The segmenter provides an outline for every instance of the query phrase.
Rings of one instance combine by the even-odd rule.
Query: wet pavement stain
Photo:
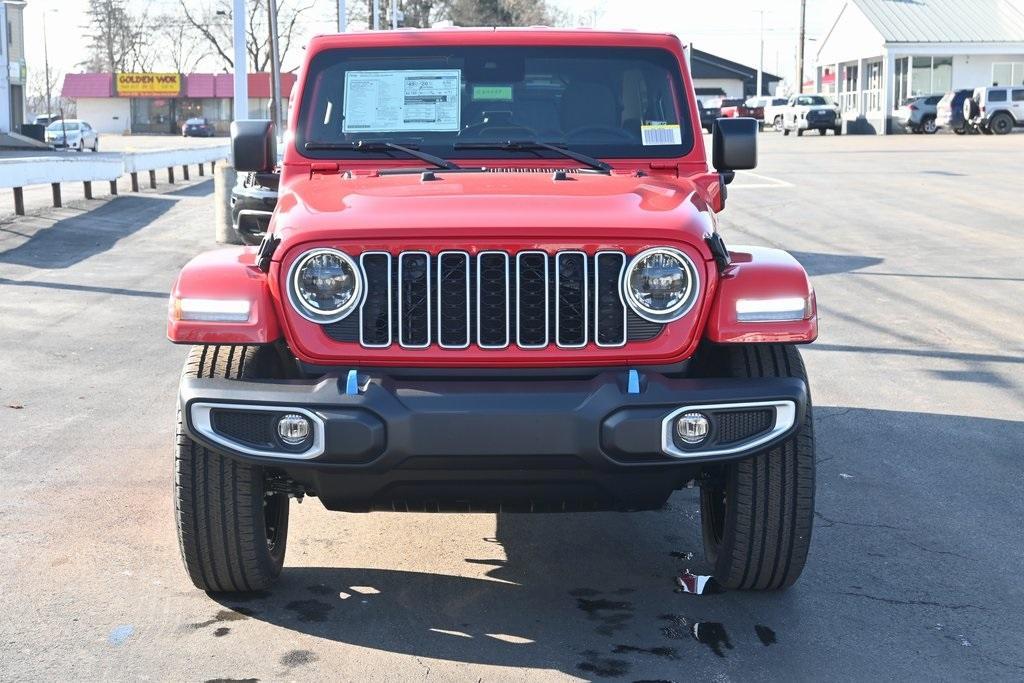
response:
[[[661,628],[660,631],[665,637],[676,640],[683,640],[692,637],[691,625],[688,619],[684,616],[671,614],[661,614],[658,619],[669,622],[669,625]]]
[[[625,627],[625,623],[632,618],[633,604],[627,601],[613,600],[602,598],[589,598],[577,597],[577,607],[586,613],[589,620],[602,622],[594,629],[599,635],[611,635]]]
[[[219,610],[214,617],[205,621],[193,623],[189,625],[191,629],[198,630],[212,625],[216,623],[238,621],[250,618],[254,612],[244,608]]]
[[[717,622],[699,622],[694,624],[693,631],[694,638],[699,642],[707,646],[719,657],[725,658],[723,647],[730,650],[734,648],[726,630],[722,624]]]
[[[303,622],[322,622],[326,621],[328,614],[334,609],[333,605],[314,599],[301,600],[288,603],[285,608],[295,613],[299,620]]]
[[[592,650],[589,650],[579,653],[588,659],[577,664],[577,670],[599,677],[619,677],[625,675],[630,669],[630,664],[626,660],[604,657]]]
[[[292,650],[283,655],[280,659],[280,664],[289,668],[292,668],[309,664],[315,662],[317,658],[316,654],[308,650]]]
[[[679,658],[678,653],[675,648],[665,647],[657,647],[647,648],[629,645],[619,644],[613,650],[613,654],[645,654],[674,660]]]
[[[231,629],[228,627],[218,627],[214,632],[214,637],[221,637],[225,636],[229,634]]]
[[[762,645],[769,646],[776,644],[777,640],[774,630],[767,626],[761,625],[755,625],[755,632]]]

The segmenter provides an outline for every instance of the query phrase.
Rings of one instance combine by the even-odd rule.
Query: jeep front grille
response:
[[[560,348],[581,348],[592,342],[603,347],[619,347],[630,341],[646,341],[656,337],[664,325],[643,320],[624,305],[619,292],[619,281],[628,259],[622,251],[601,251],[593,255],[571,249],[553,254],[533,249],[514,253],[489,250],[473,256],[463,251],[442,251],[434,256],[424,251],[406,251],[397,256],[377,251],[364,252],[359,259],[367,291],[357,312],[340,321],[322,326],[329,337],[338,342],[357,342],[366,348],[385,348],[396,344],[407,349],[425,349],[435,344],[446,349],[461,349],[474,345],[488,350],[516,346],[523,349],[542,349],[554,345]]]

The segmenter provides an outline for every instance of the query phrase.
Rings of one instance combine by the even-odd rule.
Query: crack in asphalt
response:
[[[911,606],[930,606],[953,610],[973,609],[985,612],[992,611],[988,608],[968,603],[943,603],[935,601],[919,600],[905,600],[849,591],[844,591],[837,594],[865,598],[871,600],[889,604]]]
[[[907,528],[878,523],[870,523],[852,522],[834,519],[830,518],[819,512],[815,511],[815,517],[820,519],[826,522],[825,528],[829,528],[835,525],[839,525],[872,528],[877,528],[900,531],[907,531]]]
[[[966,560],[970,560],[971,558],[955,552],[950,551],[936,550],[909,540],[905,540],[906,543],[920,550],[930,553],[955,557]]]

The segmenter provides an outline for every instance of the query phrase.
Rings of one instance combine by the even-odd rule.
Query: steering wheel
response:
[[[599,141],[605,140],[634,142],[636,138],[633,134],[621,128],[607,125],[589,125],[573,129],[567,133],[566,139],[571,141],[575,138],[580,138],[587,137],[592,138],[586,141],[591,142],[595,138]]]

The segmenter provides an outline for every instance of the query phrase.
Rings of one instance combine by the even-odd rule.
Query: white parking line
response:
[[[729,185],[729,190],[736,189],[778,188],[793,187],[792,183],[749,171],[737,172],[737,181]],[[752,177],[767,182],[756,182],[752,183],[742,182],[747,178]]]

